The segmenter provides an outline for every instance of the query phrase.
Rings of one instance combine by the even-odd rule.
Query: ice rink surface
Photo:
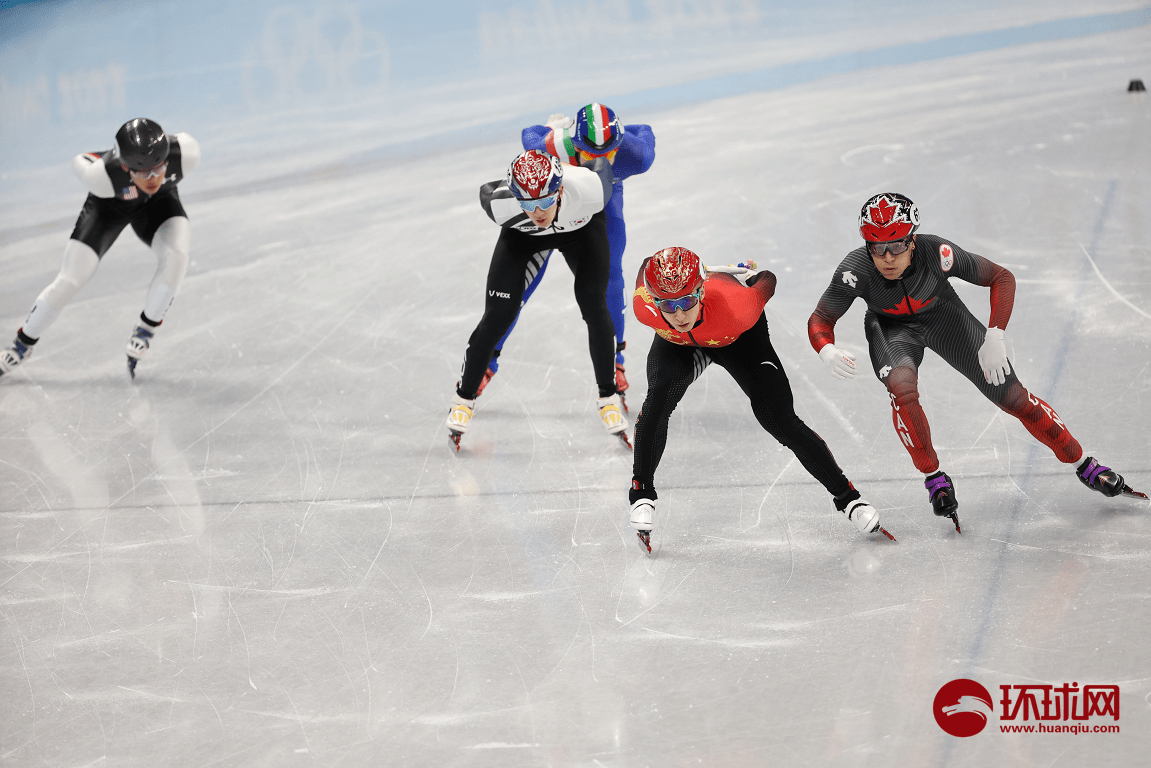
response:
[[[656,482],[660,496],[653,558],[642,556],[626,518],[631,456],[599,426],[585,334],[564,262],[556,258],[524,313],[456,456],[442,426],[467,339],[483,308],[483,283],[497,230],[475,202],[479,184],[500,177],[519,147],[516,129],[502,139],[248,178],[211,157],[180,186],[193,226],[193,266],[134,384],[126,377],[123,350],[153,270],[152,254],[127,232],[26,363],[0,381],[0,601],[3,617],[0,764],[38,766],[988,766],[1143,766],[1151,738],[1151,507],[1090,492],[1044,447],[930,352],[921,369],[921,393],[944,468],[956,482],[963,534],[931,514],[921,479],[894,432],[886,389],[866,372],[848,383],[830,378],[806,339],[806,321],[841,258],[858,244],[858,207],[874,192],[897,189],[918,202],[925,232],[944,236],[1011,269],[1019,284],[1009,333],[1022,383],[1053,406],[1088,452],[1151,491],[1151,101],[1124,90],[1133,76],[1151,81],[1151,20],[1122,30],[1030,42],[899,66],[861,67],[803,83],[663,109],[618,110],[625,122],[650,123],[658,140],[653,169],[626,182],[627,278],[658,247],[686,245],[712,264],[754,259],[780,277],[766,315],[803,419],[819,433],[899,543],[857,533],[820,486],[755,423],[745,398],[722,368],[709,368],[676,411]],[[83,193],[63,169],[57,190],[0,240],[0,330],[10,335],[53,274]],[[1074,684],[1120,686],[1122,711],[1086,721],[1119,733],[1004,734],[1000,686]],[[933,697],[955,678],[978,680],[994,699],[987,729],[971,738],[950,737],[933,721]],[[626,340],[632,418],[642,401],[650,330],[630,319]],[[837,325],[837,343],[866,360],[859,302]],[[988,290],[954,282],[977,317],[988,316]],[[28,177],[4,195],[42,194]]]

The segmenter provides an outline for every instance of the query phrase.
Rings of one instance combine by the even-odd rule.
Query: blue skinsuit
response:
[[[607,298],[608,307],[612,317],[618,347],[623,341],[625,319],[631,293],[622,272],[622,259],[626,244],[626,230],[623,214],[623,192],[622,181],[634,175],[643,173],[649,169],[655,157],[655,138],[649,125],[625,125],[623,138],[612,166],[615,181],[612,195],[605,209],[611,258]],[[552,130],[543,124],[523,129],[521,138],[524,149],[547,152],[545,141]],[[548,264],[546,259],[525,290],[521,303],[521,311],[541,280]],[[498,369],[498,356],[518,321],[518,315],[496,346],[496,354],[488,366],[494,374]],[[622,364],[624,359],[621,351],[616,353],[616,362]]]

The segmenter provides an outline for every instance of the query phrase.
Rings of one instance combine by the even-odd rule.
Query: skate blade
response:
[[[893,542],[897,541],[895,537],[882,526],[878,527],[878,531],[884,535]]]
[[[460,440],[463,433],[449,430],[449,440],[455,452],[458,453],[460,449]]]
[[[134,380],[136,376],[135,370],[138,362],[138,359],[129,356],[127,359],[127,368],[131,378]]]
[[[628,437],[625,430],[617,433],[617,435],[622,442],[629,450],[634,451],[633,446]]]
[[[651,555],[650,535],[651,531],[637,531],[637,536],[642,550],[649,556]]]
[[[1133,490],[1130,486],[1124,485],[1120,495],[1132,498],[1137,498],[1146,500],[1149,498],[1147,494]]]
[[[620,398],[622,407],[625,414],[629,414],[630,413],[626,402],[626,398],[621,391]]]
[[[957,513],[953,513],[948,516],[954,522],[956,533],[962,533]]]

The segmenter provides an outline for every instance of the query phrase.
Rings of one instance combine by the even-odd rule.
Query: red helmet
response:
[[[919,214],[917,206],[907,197],[898,193],[881,193],[870,198],[862,207],[859,218],[860,233],[866,242],[887,242],[906,239],[915,233],[919,225]]]
[[[510,165],[507,175],[507,185],[518,200],[533,200],[550,196],[558,192],[562,184],[563,170],[562,166],[554,156],[537,150],[529,150],[518,155]]]
[[[695,292],[703,285],[704,279],[703,268],[698,256],[688,249],[680,247],[669,247],[656,252],[648,261],[644,271],[644,281],[647,292],[656,300],[678,298]]]

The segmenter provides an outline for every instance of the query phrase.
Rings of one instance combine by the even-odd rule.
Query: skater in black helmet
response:
[[[62,267],[55,280],[41,292],[11,346],[0,352],[0,377],[9,373],[31,355],[35,345],[74,296],[91,279],[101,259],[128,224],[157,257],[157,268],[145,298],[144,307],[127,343],[127,368],[134,379],[137,362],[144,356],[183,280],[189,261],[190,227],[177,190],[178,182],[200,162],[200,145],[186,133],[166,134],[158,123],[146,118],[137,118],[127,122],[117,131],[112,149],[77,155],[73,160],[73,169],[89,193],[65,250]]]
[[[1081,446],[1052,407],[1022,386],[1011,364],[1004,332],[1012,312],[1015,289],[1014,276],[1006,269],[943,238],[919,233],[919,211],[913,202],[899,193],[885,193],[872,196],[862,208],[858,224],[865,243],[844,257],[808,322],[809,339],[833,377],[844,379],[856,376],[855,356],[835,346],[834,325],[857,297],[867,303],[864,324],[874,374],[889,389],[894,427],[919,471],[925,474],[925,485],[935,515],[950,517],[959,531],[954,482],[940,467],[924,412],[919,404],[918,371],[928,347],[968,379],[999,408],[1019,419],[1031,434],[1050,449],[1061,462],[1076,465],[1076,475],[1084,485],[1109,497],[1122,494],[1147,498],[1129,488],[1117,472],[1084,455]],[[974,317],[947,281],[952,277],[990,288],[991,316],[986,326]]]

